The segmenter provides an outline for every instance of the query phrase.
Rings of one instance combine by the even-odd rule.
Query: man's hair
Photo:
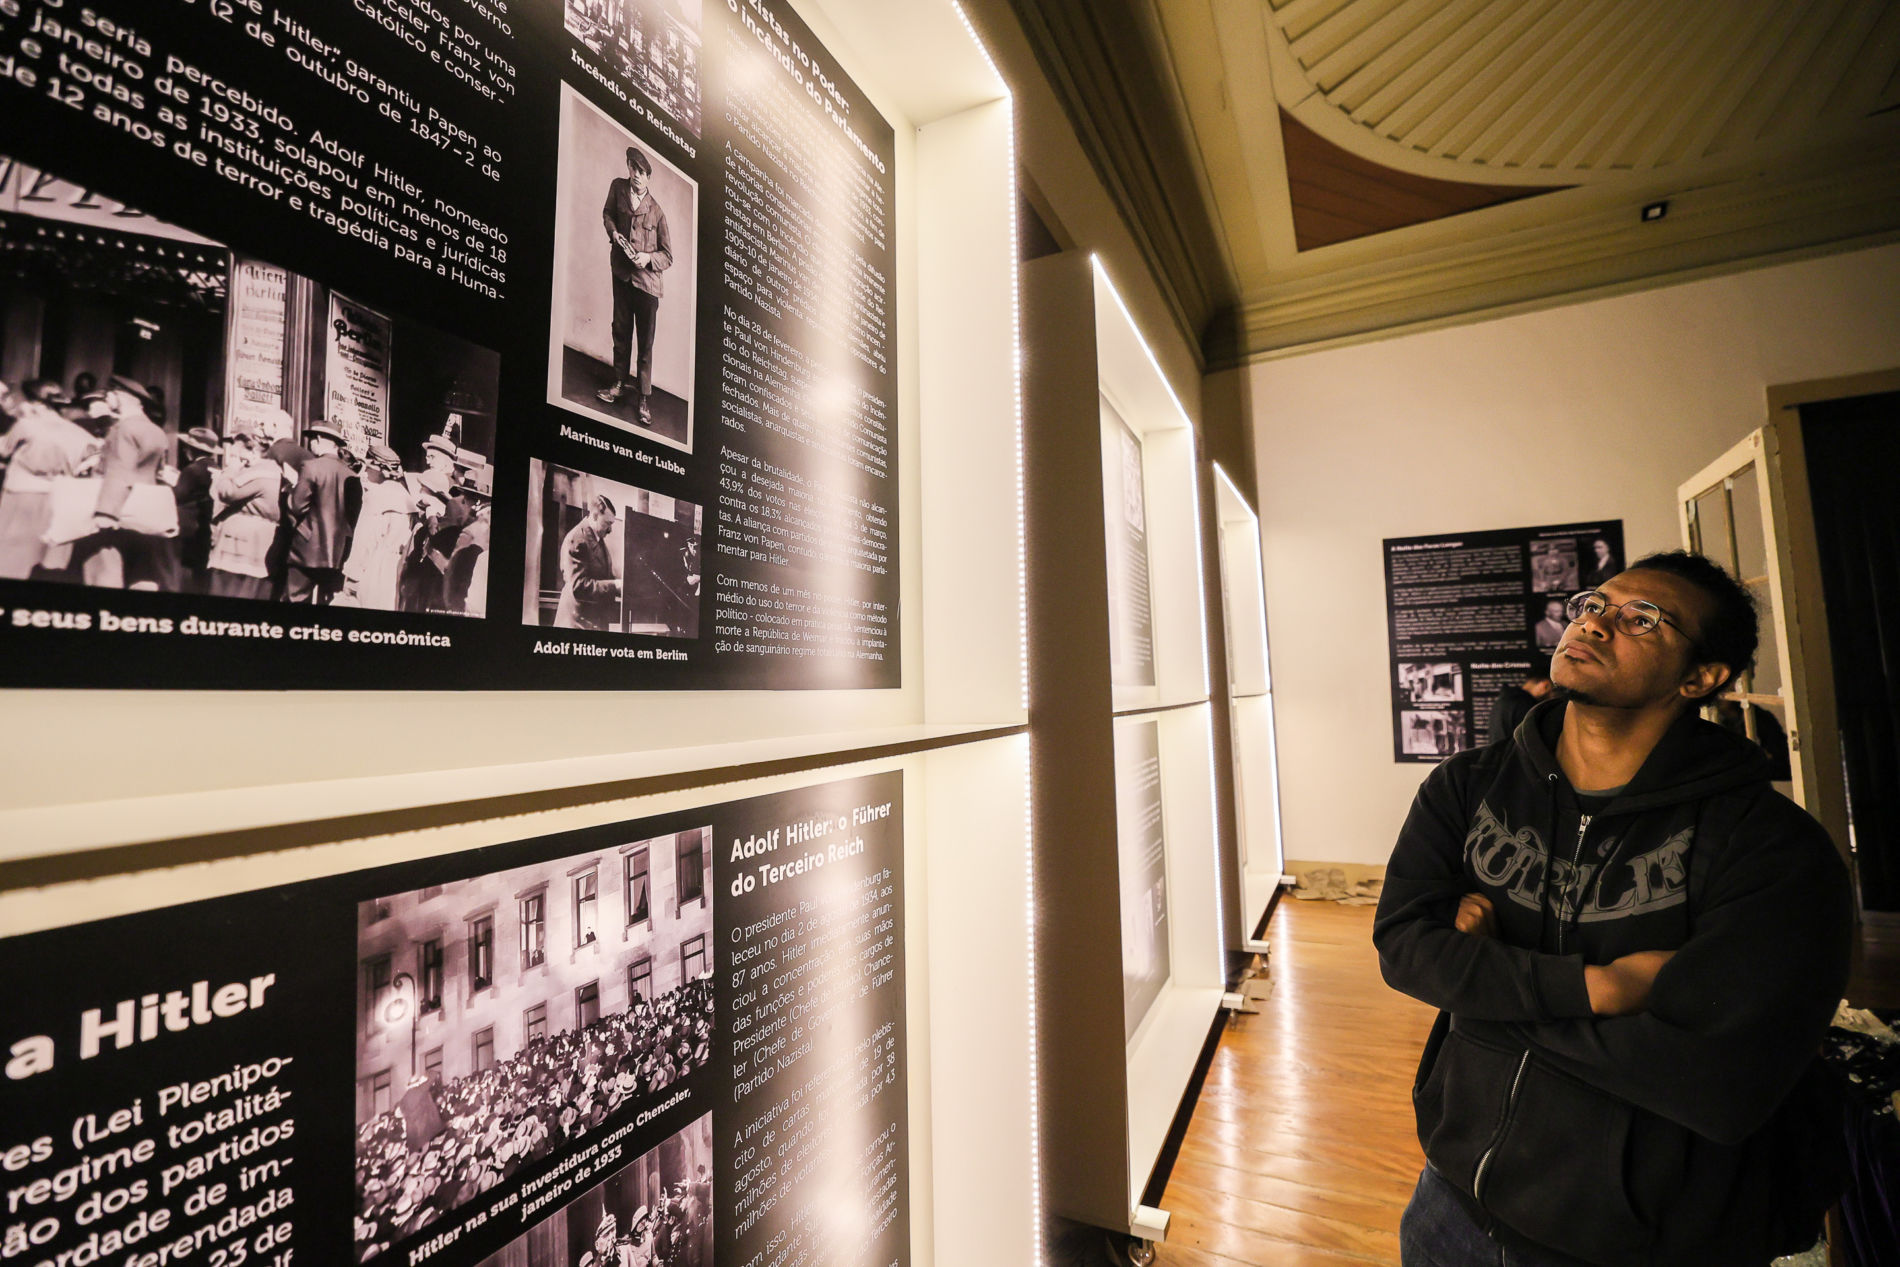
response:
[[[596,494],[592,499],[590,505],[590,512],[597,514],[604,514],[610,518],[617,518],[617,511],[611,500],[604,494]]]
[[[1731,672],[1723,687],[1752,668],[1759,641],[1759,616],[1753,595],[1726,570],[1705,555],[1679,550],[1651,553],[1631,564],[1627,570],[1646,570],[1666,573],[1691,583],[1709,599],[1710,607],[1699,636],[1701,662],[1726,664]]]
[[[644,174],[651,174],[652,169],[650,160],[645,153],[635,146],[628,146],[625,152],[626,162],[632,167],[636,168]]]

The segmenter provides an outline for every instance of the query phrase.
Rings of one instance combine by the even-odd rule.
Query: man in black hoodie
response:
[[[1422,785],[1391,858],[1373,933],[1387,983],[1441,1009],[1413,1087],[1418,1131],[1428,1162],[1400,1228],[1405,1267],[1755,1267],[1811,1244],[1843,1174],[1837,1101],[1817,1054],[1847,976],[1853,920],[1847,871],[1821,826],[1771,788],[1761,750],[1698,718],[1697,708],[1752,662],[1759,633],[1748,592],[1706,558],[1677,551],[1648,557],[1568,605],[1570,620],[1551,663],[1559,697],[1537,705],[1512,739],[1451,757]]]

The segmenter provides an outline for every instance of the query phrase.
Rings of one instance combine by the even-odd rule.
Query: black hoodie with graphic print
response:
[[[1606,803],[1581,804],[1553,757],[1566,704],[1548,700],[1530,713],[1510,740],[1448,758],[1423,783],[1392,854],[1372,934],[1388,984],[1441,1009],[1413,1089],[1419,1138],[1428,1159],[1496,1238],[1606,1267],[1687,1267],[1758,1263],[1811,1245],[1843,1170],[1835,1093],[1818,1061],[1819,1045],[1847,978],[1853,925],[1848,874],[1820,824],[1769,786],[1767,760],[1756,746],[1688,713],[1671,728],[1630,783]],[[1593,1017],[1582,970],[1643,950],[1673,950],[1641,1014]],[[1496,907],[1497,938],[1459,933],[1453,924],[1461,895],[1482,892]]]

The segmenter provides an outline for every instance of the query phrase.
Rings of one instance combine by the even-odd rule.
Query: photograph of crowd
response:
[[[100,196],[11,160],[0,163],[0,578],[416,612],[484,615],[499,356],[400,315],[382,314],[318,283],[132,211],[117,223],[99,214]]]
[[[482,1261],[479,1267],[711,1267],[713,1262],[712,1119],[708,1113],[643,1155]]]
[[[1402,710],[1400,716],[1402,753],[1414,756],[1449,756],[1469,746],[1467,720],[1462,710]]]
[[[1578,543],[1571,537],[1531,541],[1529,545],[1533,591],[1544,594],[1561,593],[1567,595],[1579,588]]]
[[[702,508],[692,503],[535,459],[531,460],[523,605],[523,622],[532,626],[689,638],[698,637],[700,622]]]
[[[692,451],[697,267],[697,184],[646,143],[566,85],[562,85],[555,228],[548,403],[687,452]]]
[[[701,100],[699,70],[701,42],[701,0],[566,0],[565,22],[568,32],[623,81],[651,100],[698,138],[701,133]]]
[[[1463,666],[1456,662],[1400,662],[1397,667],[1400,693],[1412,704],[1461,702],[1465,699]]]
[[[595,852],[390,896],[359,907],[355,1245],[358,1261],[367,1261],[529,1166],[659,1097],[673,1084],[704,1067],[711,1054],[713,1018],[710,828],[697,828]]]

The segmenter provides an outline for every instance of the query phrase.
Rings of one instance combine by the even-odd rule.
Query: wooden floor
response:
[[[1222,1039],[1161,1204],[1173,1217],[1167,1240],[1157,1248],[1157,1262],[1168,1267],[1352,1267],[1398,1263],[1397,1226],[1423,1161],[1414,1133],[1409,1088],[1434,1011],[1385,987],[1370,940],[1372,908],[1282,900],[1268,928],[1275,990],[1256,1016],[1235,1017]]]

